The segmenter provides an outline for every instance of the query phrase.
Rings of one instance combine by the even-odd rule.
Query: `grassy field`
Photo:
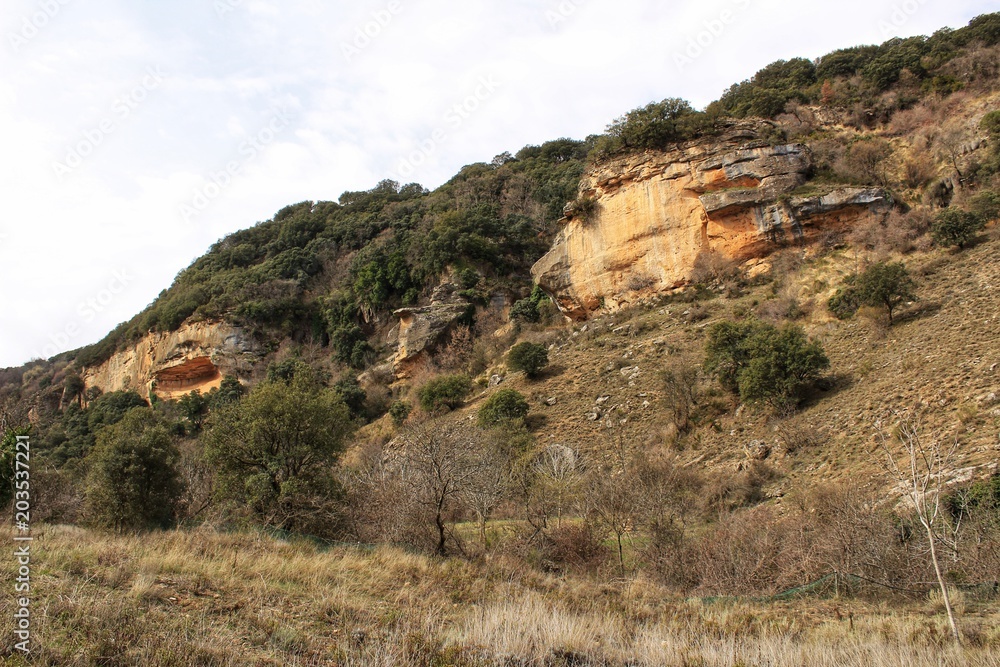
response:
[[[370,551],[347,547],[323,550],[307,542],[290,543],[252,534],[225,534],[206,529],[117,537],[56,525],[36,530],[32,565],[33,661],[35,665],[670,665],[734,666],[868,665],[880,666],[1000,665],[1000,608],[979,603],[965,602],[960,619],[966,646],[953,647],[938,605],[933,599],[888,604],[833,598],[769,603],[688,600],[672,597],[642,578],[601,584],[585,577],[553,577],[498,559],[475,561],[432,559],[385,547]],[[3,665],[29,664],[14,651],[9,599],[6,595],[0,630]],[[13,558],[0,563],[0,577],[13,580]]]

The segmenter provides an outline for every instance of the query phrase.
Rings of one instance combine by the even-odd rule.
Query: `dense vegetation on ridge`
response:
[[[51,596],[44,628],[66,644],[46,647],[46,660],[130,664],[161,652],[160,664],[251,664],[347,663],[357,655],[386,664],[657,664],[725,664],[766,659],[750,642],[801,655],[767,664],[836,664],[865,658],[880,664],[994,664],[1000,644],[995,605],[1000,557],[1000,348],[996,285],[1000,285],[1000,14],[989,14],[960,29],[771,64],[700,112],[674,97],[629,112],[586,141],[560,139],[473,164],[436,190],[388,181],[330,202],[302,202],[217,242],[148,307],[96,345],[0,373],[0,477],[11,478],[15,436],[31,433],[34,520],[51,528],[44,574]],[[568,202],[580,213],[579,180],[590,164],[720,133],[736,119],[763,117],[761,143],[801,142],[811,151],[816,169],[797,195],[855,183],[888,190],[896,206],[883,219],[824,234],[814,245],[777,247],[760,274],[709,251],[698,256],[689,288],[571,326],[531,278],[529,268],[549,247]],[[147,335],[201,320],[225,320],[254,338],[259,363],[223,380],[220,388],[171,400],[85,386],[80,373]],[[397,377],[380,366],[396,308],[423,304],[446,278],[471,305],[435,351]],[[899,501],[908,462],[924,475],[935,509]],[[790,591],[828,599],[791,621],[776,597]],[[692,599],[748,595],[759,599],[715,608]],[[957,610],[961,632],[953,639],[937,612]],[[79,593],[109,602],[92,614],[78,607]]]
[[[789,102],[847,109],[861,129],[883,122],[928,96],[947,95],[998,76],[995,60],[981,50],[1000,44],[1000,14],[988,14],[957,30],[943,29],[932,36],[890,40],[881,45],[837,50],[813,62],[802,58],[772,63],[749,80],[735,85],[701,113],[682,100],[669,99],[632,111],[610,124],[607,134],[582,141],[562,139],[498,156],[490,163],[471,164],[433,194],[417,184],[403,185],[387,181],[366,192],[345,192],[337,202],[305,202],[284,208],[269,221],[224,238],[180,274],[149,308],[111,333],[105,340],[74,355],[80,366],[96,365],[149,331],[173,331],[188,318],[223,318],[285,336],[331,343],[337,359],[360,368],[375,359],[367,343],[370,322],[395,307],[417,303],[449,268],[465,272],[466,288],[503,289],[516,293],[531,289],[527,270],[546,250],[566,202],[574,199],[586,162],[624,150],[658,148],[715,131],[721,119],[754,116],[773,119],[785,112]],[[842,180],[871,180],[872,174],[839,174]]]

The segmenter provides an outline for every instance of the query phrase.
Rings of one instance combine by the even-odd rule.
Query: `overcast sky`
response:
[[[655,99],[679,95],[701,108],[730,86],[774,60],[799,56],[814,58],[836,48],[965,25],[973,16],[996,9],[995,0],[841,0],[834,2],[743,0],[654,1],[650,0],[392,0],[342,2],[303,0],[6,0],[0,26],[0,103],[3,271],[0,280],[0,368],[93,343],[146,306],[180,271],[222,236],[271,217],[280,207],[305,200],[336,200],[343,191],[369,189],[386,177],[436,188],[464,165],[558,137],[582,138],[601,131],[614,116]]]

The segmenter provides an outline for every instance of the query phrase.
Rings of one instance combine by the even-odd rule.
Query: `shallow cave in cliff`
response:
[[[158,394],[167,394],[186,393],[197,390],[206,390],[219,384],[222,378],[219,368],[207,357],[200,357],[185,361],[181,364],[159,371],[155,374],[156,390]]]

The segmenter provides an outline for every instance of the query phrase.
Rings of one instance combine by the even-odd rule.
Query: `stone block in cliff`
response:
[[[429,305],[417,308],[405,308],[395,311],[395,316],[399,318],[398,331],[394,329],[393,337],[399,342],[394,361],[395,366],[411,362],[433,348],[457,321],[468,314],[470,306],[469,302],[457,294],[457,286],[450,284],[445,284],[435,289]]]
[[[536,282],[552,296],[564,314],[578,320],[603,307],[614,309],[687,284],[699,252],[712,251],[743,261],[766,254],[781,240],[808,239],[811,226],[849,226],[869,216],[882,215],[888,200],[879,190],[846,188],[813,197],[791,197],[791,193],[804,184],[813,165],[808,147],[798,144],[771,146],[759,140],[770,125],[760,120],[734,123],[717,137],[690,142],[665,151],[649,151],[623,156],[594,166],[581,182],[580,196],[595,199],[594,211],[583,217],[570,208],[550,251],[531,269]]]

